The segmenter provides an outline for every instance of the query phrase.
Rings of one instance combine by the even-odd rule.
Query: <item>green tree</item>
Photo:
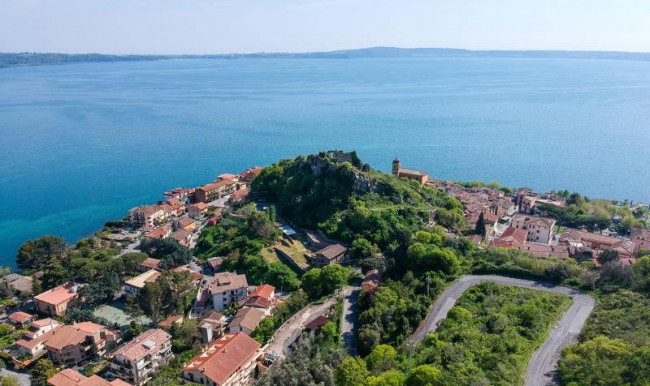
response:
[[[391,345],[381,344],[375,347],[369,355],[365,358],[368,368],[376,375],[391,369],[395,367],[395,362],[398,355],[395,350]]]
[[[156,323],[161,320],[163,303],[164,292],[160,285],[156,282],[150,282],[145,284],[138,297],[139,302],[141,307],[147,316],[148,316]]]
[[[369,328],[365,328],[360,331],[358,336],[359,342],[359,351],[362,355],[364,354],[368,354],[379,344],[381,340],[381,336],[379,332],[373,329]]]
[[[298,288],[301,283],[296,273],[288,266],[282,263],[272,263],[268,268],[266,274],[266,282],[285,291],[292,291]]]
[[[18,252],[16,262],[19,268],[27,269],[34,268],[41,268],[46,264],[61,259],[66,251],[66,246],[65,241],[61,238],[53,236],[44,236],[34,240],[29,240],[22,244]]]
[[[603,265],[607,263],[617,261],[619,258],[619,252],[614,250],[604,250],[598,257],[598,261]]]
[[[632,266],[633,272],[633,279],[634,287],[640,291],[646,293],[650,293],[650,256],[645,256],[637,260],[638,261]]]
[[[331,264],[322,268],[321,271],[320,279],[322,283],[322,288],[325,293],[330,293],[343,287],[347,282],[348,277],[348,273],[347,269],[338,264]]]
[[[17,378],[14,376],[5,376],[7,377],[3,377],[2,380],[1,385],[4,386],[19,386],[19,382]]]
[[[353,259],[358,261],[362,259],[371,257],[378,253],[379,253],[379,248],[366,239],[361,237],[357,238],[352,242],[350,250],[350,255]]]
[[[486,228],[486,224],[484,214],[485,213],[481,212],[477,221],[475,229],[475,233],[479,235],[485,235]]]
[[[378,376],[370,376],[367,381],[367,386],[402,386],[405,384],[407,376],[398,370],[390,370],[383,373]]]
[[[353,357],[348,357],[341,363],[336,372],[335,378],[337,386],[361,386],[366,384],[366,380],[369,376],[369,373],[366,367],[366,363],[362,359]]]
[[[33,386],[48,386],[47,380],[53,376],[57,373],[57,369],[52,362],[48,359],[40,359],[31,370],[31,381]]]
[[[442,373],[437,367],[430,365],[421,365],[416,367],[412,370],[411,374],[408,378],[406,384],[409,386],[435,386],[441,384]]]
[[[321,281],[321,269],[317,268],[313,268],[307,272],[302,276],[302,287],[304,291],[308,294],[310,298],[315,299],[321,296],[323,292],[323,287]]]

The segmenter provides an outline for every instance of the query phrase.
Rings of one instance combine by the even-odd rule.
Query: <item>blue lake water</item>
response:
[[[182,60],[151,62],[98,63],[6,69],[0,70],[0,265],[12,265],[18,246],[24,241],[47,233],[65,237],[70,243],[95,231],[107,220],[121,218],[134,205],[160,200],[162,191],[177,186],[193,186],[208,182],[222,172],[237,172],[253,165],[264,165],[281,158],[333,148],[356,149],[363,160],[386,172],[397,155],[407,167],[426,169],[432,176],[448,179],[498,181],[511,186],[528,186],[538,189],[566,189],[579,191],[589,196],[650,201],[650,62],[542,59],[406,58],[398,59],[314,60]]]

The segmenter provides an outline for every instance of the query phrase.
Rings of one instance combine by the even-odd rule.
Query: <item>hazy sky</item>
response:
[[[474,49],[540,49],[650,51],[650,0],[0,0],[0,52],[59,52],[74,53],[93,52],[122,54],[135,53],[182,54],[187,53],[306,52],[377,46],[469,48]]]

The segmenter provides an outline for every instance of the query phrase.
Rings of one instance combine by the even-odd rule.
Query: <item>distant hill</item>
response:
[[[144,61],[178,59],[270,59],[274,58],[297,59],[361,59],[411,57],[468,57],[491,58],[551,58],[650,61],[650,53],[619,52],[611,51],[559,51],[493,50],[474,50],[439,48],[407,48],[385,47],[372,47],[367,48],[326,52],[296,53],[261,53],[239,54],[199,55],[108,55],[92,53],[88,54],[32,53],[0,53],[0,68],[11,67],[45,65],[93,62]]]

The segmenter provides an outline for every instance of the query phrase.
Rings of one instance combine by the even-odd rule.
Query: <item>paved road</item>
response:
[[[358,309],[357,304],[361,288],[357,285],[352,287],[347,287],[344,291],[344,312],[341,330],[342,334],[343,344],[350,356],[357,356],[357,340],[358,336],[355,327],[356,322],[358,317],[357,313]]]
[[[484,282],[493,282],[501,284],[554,292],[570,296],[573,300],[573,304],[564,314],[547,339],[533,355],[530,360],[525,378],[525,384],[529,386],[540,386],[557,384],[556,374],[558,362],[563,348],[577,342],[579,334],[586,320],[593,309],[595,303],[593,298],[576,290],[543,282],[511,278],[493,275],[483,276],[465,276],[453,284],[438,298],[430,312],[411,338],[415,342],[422,341],[429,332],[435,331],[440,322],[444,319],[459,297],[469,288]]]
[[[269,343],[266,351],[276,353],[282,359],[289,353],[288,349],[299,337],[305,325],[318,316],[323,314],[336,303],[338,299],[333,297],[320,304],[309,305],[296,313],[281,326],[272,337]]]

